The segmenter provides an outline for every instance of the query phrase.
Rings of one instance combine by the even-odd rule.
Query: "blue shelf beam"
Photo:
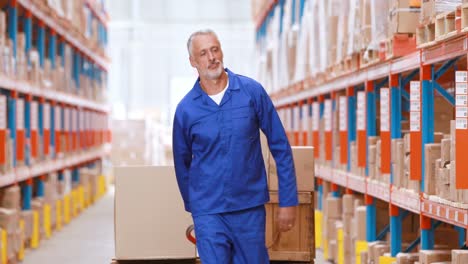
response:
[[[436,82],[433,82],[433,88],[453,106],[455,106],[455,98]]]
[[[18,22],[18,12],[17,1],[15,0],[9,0],[8,13],[8,32],[9,36],[12,41],[13,45],[13,55],[16,59],[17,47],[17,42]]]

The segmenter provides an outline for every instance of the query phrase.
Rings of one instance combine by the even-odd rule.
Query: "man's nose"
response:
[[[208,52],[208,57],[209,61],[213,61],[215,58],[213,53],[212,52]]]

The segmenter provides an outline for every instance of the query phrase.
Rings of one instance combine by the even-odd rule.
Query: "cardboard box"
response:
[[[348,214],[347,214],[343,216],[343,233],[351,235],[352,233],[353,225],[352,227],[352,222],[353,216]]]
[[[314,161],[314,148],[310,146],[293,146],[292,150],[294,161],[295,170],[296,174],[297,188],[299,192],[306,191],[313,191],[314,189],[315,172]],[[269,164],[269,191],[279,191],[278,181],[278,177],[276,168],[276,164],[274,160],[273,155],[270,155]]]
[[[405,154],[409,154],[411,151],[411,143],[410,145],[411,138],[410,133],[405,133],[403,137],[404,144],[404,148]]]
[[[326,201],[327,205],[327,214],[329,218],[338,219],[340,219],[342,216],[342,211],[343,213],[342,206],[342,200],[341,198],[333,197],[327,197]]]
[[[370,262],[377,263],[379,263],[379,258],[381,255],[382,257],[384,253],[389,251],[389,247],[385,242],[381,241],[376,241],[368,244],[368,248],[369,258]]]
[[[410,8],[410,0],[399,0],[397,1],[393,1],[394,5],[391,7],[389,17],[389,36],[400,33],[415,33],[420,17],[420,8]]]
[[[344,194],[342,198],[343,210],[343,214],[346,215],[353,215],[354,213],[354,199],[355,201],[354,195],[350,194]]]
[[[435,195],[435,188],[436,184],[435,173],[435,161],[440,158],[441,154],[441,145],[439,144],[426,144],[424,148],[425,152],[425,176],[424,174],[425,180],[424,184],[425,186],[425,190],[424,188],[425,193],[431,195]]]
[[[412,264],[419,260],[419,253],[398,253],[396,257],[397,263],[398,264]]]
[[[25,233],[25,239],[27,239],[31,238],[33,230],[33,211],[31,210],[23,210],[25,211],[21,211],[21,217],[24,221],[25,227],[24,231]]]
[[[355,225],[354,229],[356,230],[356,234],[355,239],[357,240],[361,240],[366,241],[366,210],[367,210],[365,206],[360,206],[356,208],[355,213]]]
[[[451,258],[452,264],[463,264],[468,263],[468,250],[452,250],[452,253]]]
[[[9,209],[21,210],[21,192],[20,187],[19,185],[15,185],[2,190],[2,198],[1,207]]]
[[[449,250],[421,250],[419,260],[420,264],[430,264],[435,262],[446,261],[450,261],[451,259],[451,251]]]
[[[362,264],[368,264],[369,262],[368,263],[369,258],[369,254],[368,251],[363,251],[360,253],[361,263]]]
[[[442,139],[441,142],[441,165],[444,166],[450,162],[451,141],[450,139]]]
[[[290,260],[295,261],[310,261],[314,259],[315,255],[315,239],[313,203],[314,196],[312,192],[298,192],[299,202],[296,218],[296,224],[290,231],[282,233],[280,236],[277,235],[279,231],[276,223],[279,199],[277,192],[270,192],[270,202],[265,205],[266,211],[266,242],[269,253],[270,260],[281,261],[286,261]],[[331,220],[324,217],[324,224],[333,223],[333,232],[335,225],[335,220]],[[325,231],[331,231],[326,228],[323,233],[324,237],[331,235]]]
[[[121,260],[158,259],[195,259],[195,246],[187,240],[185,234],[186,228],[192,224],[192,219],[189,213],[185,212],[184,207],[177,184],[173,166],[163,166],[158,167],[150,166],[146,167],[115,167],[115,251],[116,259]]]
[[[18,211],[14,209],[0,208],[0,226],[2,229],[7,231],[8,234],[13,233],[18,229],[19,219]]]

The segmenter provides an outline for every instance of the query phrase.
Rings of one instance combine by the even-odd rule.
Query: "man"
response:
[[[223,54],[220,43],[215,33],[210,30],[194,32],[190,37],[187,44],[191,66],[197,69],[199,76],[192,89],[181,101],[177,107],[174,119],[173,132],[173,148],[175,168],[179,187],[186,210],[192,213],[197,241],[197,248],[203,264],[246,263],[258,264],[269,263],[268,253],[265,244],[265,211],[264,204],[269,201],[265,168],[261,150],[259,128],[263,131],[268,140],[268,144],[277,164],[280,207],[278,213],[278,223],[280,231],[289,231],[294,225],[298,201],[296,181],[291,148],[278,115],[267,93],[259,83],[249,78],[234,73],[223,66]]]

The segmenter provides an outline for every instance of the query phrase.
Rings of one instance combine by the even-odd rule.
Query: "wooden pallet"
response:
[[[417,48],[421,48],[429,46],[436,44],[435,37],[435,23],[431,23],[424,25],[420,25],[420,26],[416,28],[416,42]]]
[[[460,19],[461,23],[460,28],[461,28],[461,32],[468,32],[468,3],[467,3],[460,5],[460,14],[461,18]]]
[[[266,242],[269,252],[270,260],[275,261],[288,261],[289,264],[292,261],[301,261],[309,263],[314,263],[315,253],[315,231],[314,216],[313,212],[314,208],[314,192],[298,192],[299,202],[299,206],[297,212],[297,221],[295,227],[290,231],[283,233],[279,233],[275,224],[276,218],[276,213],[278,209],[278,193],[276,192],[270,191],[270,202],[265,205],[266,211]]]
[[[437,15],[435,21],[435,41],[440,41],[445,40],[454,36],[458,33],[455,24],[456,26],[455,20],[456,22],[456,11],[451,11],[453,12],[448,12]]]

